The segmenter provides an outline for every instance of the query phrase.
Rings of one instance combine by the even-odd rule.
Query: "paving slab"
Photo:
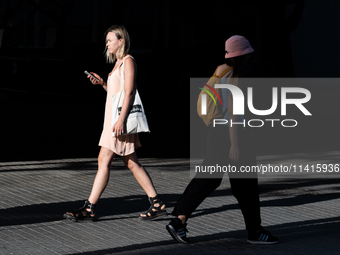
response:
[[[340,180],[340,175],[324,176],[317,178],[298,178],[281,176],[268,178],[259,178],[262,222],[264,227],[280,238],[280,242],[275,245],[252,245],[246,242],[247,235],[242,216],[235,198],[231,194],[228,178],[224,179],[221,185],[198,207],[188,222],[188,235],[192,243],[187,245],[176,243],[164,228],[172,218],[172,215],[153,221],[140,221],[137,216],[148,209],[149,203],[144,192],[120,158],[115,159],[112,164],[110,181],[97,206],[98,222],[78,223],[62,219],[63,213],[82,206],[84,201],[89,195],[97,168],[97,158],[80,158],[75,159],[48,160],[17,162],[0,162],[0,254],[262,254],[340,254]],[[190,181],[190,158],[141,158],[140,162],[148,171],[160,196],[167,206],[167,212],[171,212],[177,200]],[[263,156],[258,158],[259,164],[286,164],[289,157],[302,160],[316,160],[315,155],[294,155],[284,156]],[[340,158],[340,152],[332,152],[333,163]]]

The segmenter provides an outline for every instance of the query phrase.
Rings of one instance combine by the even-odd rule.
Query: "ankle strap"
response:
[[[85,202],[87,209],[90,209],[92,213],[93,212],[94,212],[96,205],[97,204],[94,204],[90,203],[87,199]]]
[[[159,203],[160,201],[160,199],[158,195],[154,196],[156,197],[150,197],[148,198],[150,203],[150,204]]]

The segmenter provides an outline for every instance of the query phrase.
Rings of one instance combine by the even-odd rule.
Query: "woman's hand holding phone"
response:
[[[97,74],[92,72],[88,73],[87,71],[84,72],[88,75],[87,78],[89,78],[92,84],[95,85],[103,85],[103,81],[101,77]]]

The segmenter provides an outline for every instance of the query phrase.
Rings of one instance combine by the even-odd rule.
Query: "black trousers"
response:
[[[238,138],[240,155],[238,163],[234,163],[229,159],[230,143],[229,126],[218,125],[215,127],[210,127],[208,132],[207,151],[207,156],[201,165],[206,166],[212,166],[218,164],[221,166],[231,164],[240,169],[241,166],[247,166],[256,165],[256,157],[252,140],[250,135],[242,128],[238,128]],[[244,173],[240,174],[228,173],[231,187],[232,193],[237,200],[244,218],[247,231],[257,231],[261,226],[259,195],[257,173]],[[185,215],[188,219],[195,210],[204,200],[211,193],[220,186],[224,173],[208,176],[213,178],[207,178],[198,173],[191,181],[177,202],[173,211],[171,214],[175,216],[181,215]]]

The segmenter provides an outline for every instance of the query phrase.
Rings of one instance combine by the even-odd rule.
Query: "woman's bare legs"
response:
[[[113,151],[102,146],[98,158],[98,169],[88,201],[93,204],[97,204],[98,200],[105,189],[109,180],[110,170],[111,163],[115,155]],[[146,170],[139,164],[138,159],[135,153],[125,156],[121,156],[126,166],[132,171],[133,175],[149,197],[156,197],[157,193],[150,177]],[[164,204],[161,208],[161,210],[164,210],[165,206]],[[141,214],[141,217],[146,217],[146,214]],[[160,206],[156,202],[155,207]],[[67,212],[67,214],[74,214]]]
[[[111,150],[107,148],[103,147],[102,146],[98,157],[98,169],[93,185],[91,193],[88,200],[90,203],[97,204],[98,201],[101,195],[105,189],[109,180],[110,170],[111,163],[115,155],[115,153]]]
[[[101,147],[98,157],[98,169],[96,177],[94,180],[91,193],[89,198],[88,201],[92,204],[96,204],[98,201],[101,195],[105,189],[110,177],[110,168],[113,157],[114,158],[115,154],[114,152],[104,147]],[[74,216],[72,212],[67,212],[66,214],[73,216]],[[92,210],[88,208],[86,209],[89,213]],[[82,213],[84,217],[87,214],[83,212]],[[92,217],[96,216],[93,214],[91,214],[91,218]]]
[[[141,166],[136,155],[136,153],[132,153],[132,154],[126,156],[122,156],[124,163],[132,172],[134,176],[146,193],[148,197],[155,197],[157,194],[151,179],[148,173],[144,168],[145,167]],[[161,208],[161,210],[164,210],[165,206],[164,204]],[[146,215],[141,213],[141,217],[146,217]],[[158,202],[155,206],[159,206]]]
[[[90,196],[88,200],[91,204],[96,204],[107,185],[109,178],[110,171],[110,167],[113,157],[114,159],[115,154],[114,152],[102,146],[99,154],[98,157],[98,170],[95,178]],[[66,216],[67,214],[73,216],[74,216],[72,212],[66,212]],[[86,209],[89,213],[92,210],[88,208]],[[86,213],[82,212],[83,216],[86,216]],[[91,214],[91,218],[92,217],[96,216],[93,214]]]

